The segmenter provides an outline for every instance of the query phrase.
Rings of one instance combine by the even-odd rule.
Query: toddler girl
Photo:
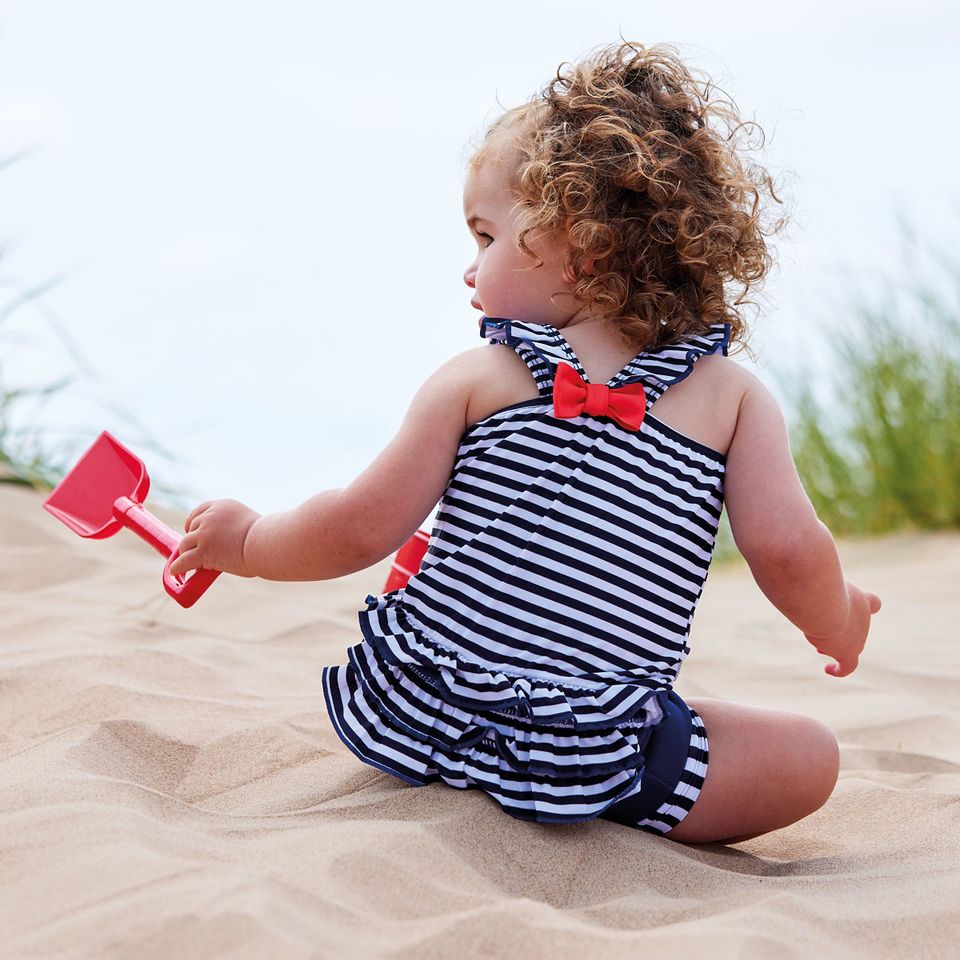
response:
[[[188,515],[175,574],[203,567],[276,580],[325,580],[363,569],[394,553],[440,504],[423,564],[404,587],[367,599],[359,618],[363,639],[348,650],[349,663],[323,668],[325,702],[337,733],[361,760],[416,786],[434,782],[483,790],[514,818],[568,824],[601,817],[687,842],[739,841],[790,824],[822,806],[839,773],[837,740],[822,723],[795,713],[706,698],[684,700],[672,689],[688,648],[691,621],[707,575],[724,504],[737,546],[766,596],[830,662],[825,672],[841,678],[855,670],[879,599],[844,580],[833,539],[812,508],[797,476],[781,411],[760,381],[726,355],[747,333],[737,306],[770,266],[764,230],[759,217],[761,187],[777,199],[768,174],[745,161],[712,121],[738,119],[733,107],[711,97],[669,47],[625,43],[605,48],[558,74],[536,97],[498,118],[471,159],[464,192],[464,216],[479,249],[464,275],[485,343],[443,364],[418,391],[396,437],[353,484],[318,494],[291,512],[262,516],[234,500],[207,501]],[[733,281],[745,287],[736,300],[726,287]]]

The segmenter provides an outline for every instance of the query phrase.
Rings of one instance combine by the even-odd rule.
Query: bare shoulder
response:
[[[741,402],[749,388],[752,375],[734,360],[720,353],[699,357],[688,376],[671,386],[650,408],[650,415],[697,442],[725,455],[730,448],[736,428]]]
[[[694,368],[700,372],[700,379],[704,381],[708,378],[728,387],[731,393],[735,394],[739,391],[744,392],[752,381],[759,382],[746,366],[734,359],[719,353],[700,357]]]
[[[753,392],[766,389],[754,373],[746,365],[720,353],[702,357],[697,361],[696,368],[698,375],[696,389],[701,397],[707,397],[715,410],[729,421],[732,415],[734,423],[743,402]],[[677,387],[683,387],[682,383]]]
[[[511,348],[487,342],[457,355],[470,372],[471,390],[467,408],[467,426],[486,418],[504,407],[528,399],[534,399],[539,395],[536,383],[531,372],[519,355]]]
[[[736,397],[740,408],[746,403],[764,402],[769,405],[778,405],[774,395],[762,380],[747,365],[723,356],[704,357],[702,362],[711,362],[714,370],[722,370],[722,379],[728,383],[731,394]]]

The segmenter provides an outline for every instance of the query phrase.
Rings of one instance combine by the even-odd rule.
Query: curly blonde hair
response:
[[[645,350],[703,332],[713,323],[730,322],[732,342],[746,343],[746,324],[737,306],[754,303],[745,295],[764,279],[773,262],[764,237],[779,232],[788,220],[781,218],[769,228],[761,221],[760,196],[764,188],[781,205],[768,172],[741,157],[736,136],[744,126],[732,101],[710,98],[712,82],[701,83],[679,59],[673,46],[626,43],[606,46],[576,64],[561,64],[554,79],[528,102],[506,111],[490,125],[468,163],[475,168],[507,148],[514,177],[519,247],[542,264],[525,242],[526,236],[564,232],[570,247],[574,300],[613,322],[629,344]],[[725,119],[730,125],[725,136],[710,124]],[[728,296],[727,283],[743,284],[738,296]]]

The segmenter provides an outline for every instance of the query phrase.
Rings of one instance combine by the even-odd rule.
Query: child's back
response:
[[[520,360],[536,395],[513,400],[470,424],[464,432],[421,568],[403,588],[369,600],[359,619],[365,641],[351,649],[350,666],[325,668],[323,685],[341,737],[360,757],[414,784],[442,780],[455,787],[480,786],[515,817],[546,822],[576,822],[593,818],[637,791],[651,734],[669,716],[688,712],[672,687],[689,649],[686,638],[711,560],[721,510],[725,455],[664,423],[651,412],[673,387],[690,379],[699,360],[725,352],[731,331],[727,323],[631,357],[599,384],[591,380],[570,341],[553,325],[484,318],[480,334]],[[681,797],[692,798],[703,780],[702,727],[695,713],[684,717],[683,760],[689,761],[679,788],[655,806],[675,807]],[[647,825],[663,831],[675,826],[680,817],[651,809]],[[603,336],[606,324],[589,321],[579,325],[588,337]],[[478,370],[480,405],[487,401]],[[704,383],[719,384],[717,374],[707,373]],[[696,407],[696,392],[683,402]]]
[[[347,490],[326,491],[288,515],[255,519],[235,501],[202,506],[188,519],[178,572],[224,555],[237,572],[292,579],[339,575],[381,559],[406,540],[443,495],[422,567],[402,589],[372,597],[358,616],[364,640],[349,649],[349,663],[324,669],[324,694],[337,733],[363,760],[418,786],[438,780],[459,788],[480,787],[516,818],[574,823],[599,816],[682,840],[739,840],[791,823],[820,807],[833,790],[839,769],[836,738],[822,723],[799,714],[708,698],[683,700],[674,689],[725,505],[735,539],[762,590],[819,651],[837,660],[826,671],[841,677],[853,672],[879,599],[844,582],[832,537],[817,518],[796,474],[780,409],[759,380],[726,356],[731,345],[746,343],[746,325],[737,307],[770,266],[757,200],[771,178],[743,164],[732,140],[710,126],[718,118],[737,121],[668,51],[625,44],[601,52],[495,123],[470,164],[463,211],[479,250],[464,274],[486,343],[447,362],[418,392],[395,440]],[[734,281],[745,288],[735,300],[726,287]]]

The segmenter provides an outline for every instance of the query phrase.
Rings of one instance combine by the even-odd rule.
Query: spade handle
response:
[[[170,566],[179,556],[179,545],[181,538],[169,527],[144,508],[141,504],[125,496],[121,496],[114,502],[113,513],[115,518],[168,559],[163,572],[163,584],[167,593],[182,606],[186,608],[192,606],[220,574],[217,570],[197,569],[186,580],[171,573]]]

